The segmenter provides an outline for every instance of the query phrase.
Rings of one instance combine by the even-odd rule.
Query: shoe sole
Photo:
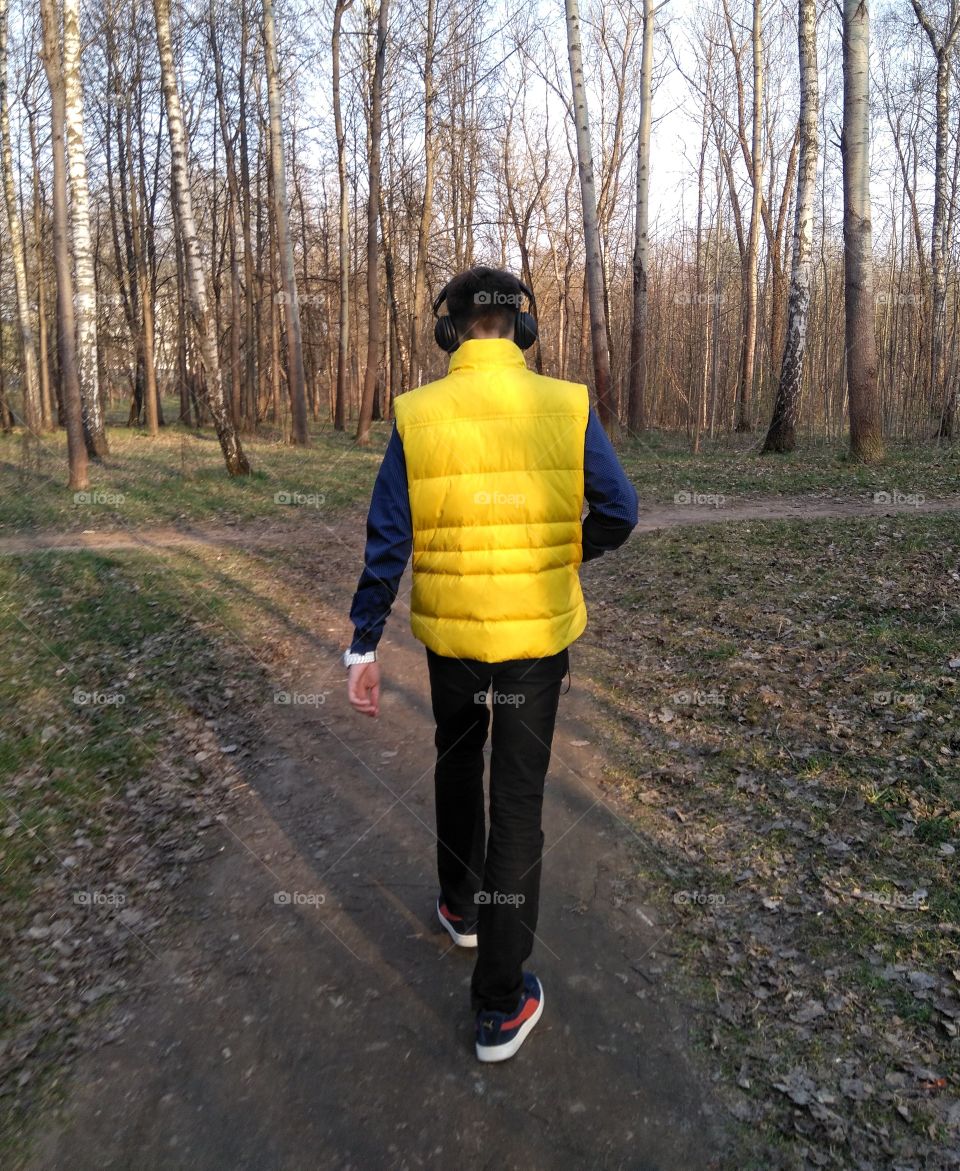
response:
[[[541,984],[541,993],[538,1007],[533,1016],[522,1025],[516,1037],[508,1044],[493,1046],[486,1046],[476,1045],[476,1056],[481,1062],[490,1063],[504,1061],[513,1057],[522,1045],[542,1015],[544,1004],[544,992]]]
[[[463,948],[475,948],[478,946],[477,933],[467,934],[458,933],[452,925],[441,913],[438,904],[437,909],[437,916],[440,922],[449,934],[456,945]]]

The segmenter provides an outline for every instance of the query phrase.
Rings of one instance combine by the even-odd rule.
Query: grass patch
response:
[[[771,1126],[791,1136],[792,1150],[838,1151],[836,1164],[937,1150],[943,1134],[937,1098],[915,1070],[931,1067],[955,1095],[960,1082],[956,1033],[960,1012],[960,904],[957,865],[960,849],[960,609],[957,519],[912,515],[890,519],[727,524],[639,535],[614,556],[584,567],[588,607],[603,620],[589,624],[578,651],[608,716],[602,739],[616,766],[609,780],[635,806],[638,827],[661,855],[645,877],[669,899],[676,891],[694,889],[725,897],[714,909],[685,904],[676,911],[669,940],[706,1002],[722,1006],[704,1036],[723,1057],[730,1090],[751,1127]],[[634,582],[629,602],[618,593],[621,579]],[[877,1139],[879,1125],[892,1136],[889,1150]]]
[[[228,478],[214,432],[176,425],[163,428],[157,440],[125,425],[125,411],[117,408],[109,420],[110,455],[102,465],[90,465],[90,499],[77,501],[67,489],[66,441],[62,431],[34,438],[20,432],[0,437],[0,535],[36,527],[64,531],[118,529],[134,525],[202,523],[235,524],[257,520],[296,525],[298,509],[276,503],[277,493],[307,497],[305,508],[326,518],[365,508],[393,423],[374,423],[369,448],[356,447],[353,426],[339,434],[329,425],[311,424],[311,446],[304,450],[288,446],[274,427],[241,437],[254,472],[250,477]],[[956,493],[960,470],[960,451],[947,446],[891,444],[885,464],[875,469],[846,460],[841,446],[814,445],[785,457],[765,457],[736,439],[719,441],[694,457],[681,436],[652,434],[641,440],[624,440],[620,456],[644,504],[671,503],[680,492],[723,495],[730,504],[736,499],[808,493],[861,499],[873,492],[920,494],[928,498]],[[166,403],[167,418],[175,418],[176,403]]]

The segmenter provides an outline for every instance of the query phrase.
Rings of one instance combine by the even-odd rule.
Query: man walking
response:
[[[375,651],[412,549],[411,629],[426,648],[436,732],[435,790],[440,923],[459,947],[479,948],[471,986],[479,1060],[501,1061],[514,1056],[542,1014],[545,994],[538,978],[522,968],[532,950],[537,924],[542,848],[541,811],[561,684],[568,670],[568,646],[584,631],[587,617],[578,575],[578,564],[622,545],[637,522],[637,497],[591,407],[586,386],[547,378],[528,370],[522,352],[537,339],[536,321],[521,305],[531,292],[510,272],[477,266],[453,278],[434,303],[436,341],[451,357],[446,377],[396,398],[394,428],[375,484],[368,517],[365,562],[350,613],[355,635],[347,655],[349,700],[357,711],[375,717],[379,711],[380,673]],[[489,692],[493,711],[489,828],[486,832],[483,749],[490,725]],[[581,522],[584,498],[590,510]]]

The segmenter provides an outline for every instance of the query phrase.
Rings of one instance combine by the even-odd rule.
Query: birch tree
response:
[[[867,0],[843,0],[843,124],[841,136],[844,208],[843,230],[845,263],[844,272],[845,338],[851,456],[864,462],[880,461],[884,452],[877,397],[877,369],[871,208],[869,187],[870,155],[869,65],[870,22]]]
[[[578,0],[565,0],[568,46],[584,228],[586,279],[588,294],[591,341],[598,415],[605,429],[611,434],[615,431],[617,422],[611,396],[610,360],[606,316],[604,306],[604,282],[597,213],[597,206],[589,116],[584,78]]]
[[[796,430],[802,391],[810,303],[813,217],[817,170],[819,85],[818,77],[816,0],[798,0],[798,50],[800,81],[800,155],[793,235],[787,332],[772,420],[763,447],[764,452],[788,452],[795,449]]]
[[[70,199],[70,218],[73,258],[77,367],[80,389],[84,438],[88,455],[98,461],[109,453],[98,382],[97,320],[96,289],[92,257],[82,89],[80,71],[80,0],[63,0],[63,74],[66,114],[66,135]]]
[[[170,23],[170,0],[153,0],[161,78],[171,156],[171,174],[177,227],[181,238],[190,310],[206,381],[206,396],[229,474],[233,476],[250,474],[250,467],[243,451],[238,434],[226,408],[218,350],[215,319],[210,311],[189,182],[186,140],[173,57]]]
[[[42,425],[41,400],[26,269],[26,264],[20,213],[15,190],[9,115],[8,82],[8,0],[0,0],[0,164],[3,174],[4,197],[17,307],[17,319],[23,375],[23,422],[29,431],[38,431]]]
[[[51,97],[51,147],[53,158],[53,239],[57,289],[58,345],[61,391],[67,433],[69,488],[81,492],[88,487],[88,457],[84,439],[80,390],[77,363],[67,200],[67,175],[65,130],[66,104],[61,49],[61,32],[56,0],[40,0],[42,28],[42,57]]]

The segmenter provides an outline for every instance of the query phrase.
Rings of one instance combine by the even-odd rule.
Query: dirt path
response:
[[[165,526],[68,532],[38,532],[0,538],[0,555],[12,556],[44,549],[64,551],[167,548],[195,546],[241,545],[247,547],[292,543],[303,540],[304,530],[314,526],[356,534],[358,518],[331,523],[322,516],[304,509],[296,524],[255,521],[233,526],[199,524],[182,527]],[[856,497],[811,495],[745,499],[713,505],[697,503],[641,506],[637,532],[648,532],[663,528],[753,520],[805,520],[835,518],[874,518],[896,515],[923,515],[931,513],[960,512],[960,496],[926,499],[921,505],[902,502],[874,503],[870,496]]]
[[[31,1170],[120,1168],[279,1171],[416,1168],[545,1171],[561,1168],[699,1171],[718,1166],[726,1132],[708,1080],[688,1059],[688,1016],[660,985],[672,928],[647,904],[637,882],[638,859],[650,849],[596,785],[602,763],[592,703],[577,684],[563,697],[548,785],[542,912],[533,963],[545,986],[545,1017],[515,1061],[483,1068],[474,1059],[468,994],[472,956],[453,948],[434,921],[435,867],[432,798],[432,731],[424,653],[398,612],[382,645],[389,679],[376,723],[355,715],[346,703],[335,637],[299,628],[288,653],[291,690],[326,697],[320,706],[275,705],[243,713],[243,725],[215,729],[222,745],[237,737],[249,750],[241,766],[247,790],[224,824],[209,831],[194,880],[181,888],[180,910],[142,969],[142,988],[122,1004],[114,1041],[82,1056],[66,1081],[64,1107],[42,1121]],[[349,585],[344,581],[329,604],[347,605]],[[310,900],[277,905],[281,890]]]

